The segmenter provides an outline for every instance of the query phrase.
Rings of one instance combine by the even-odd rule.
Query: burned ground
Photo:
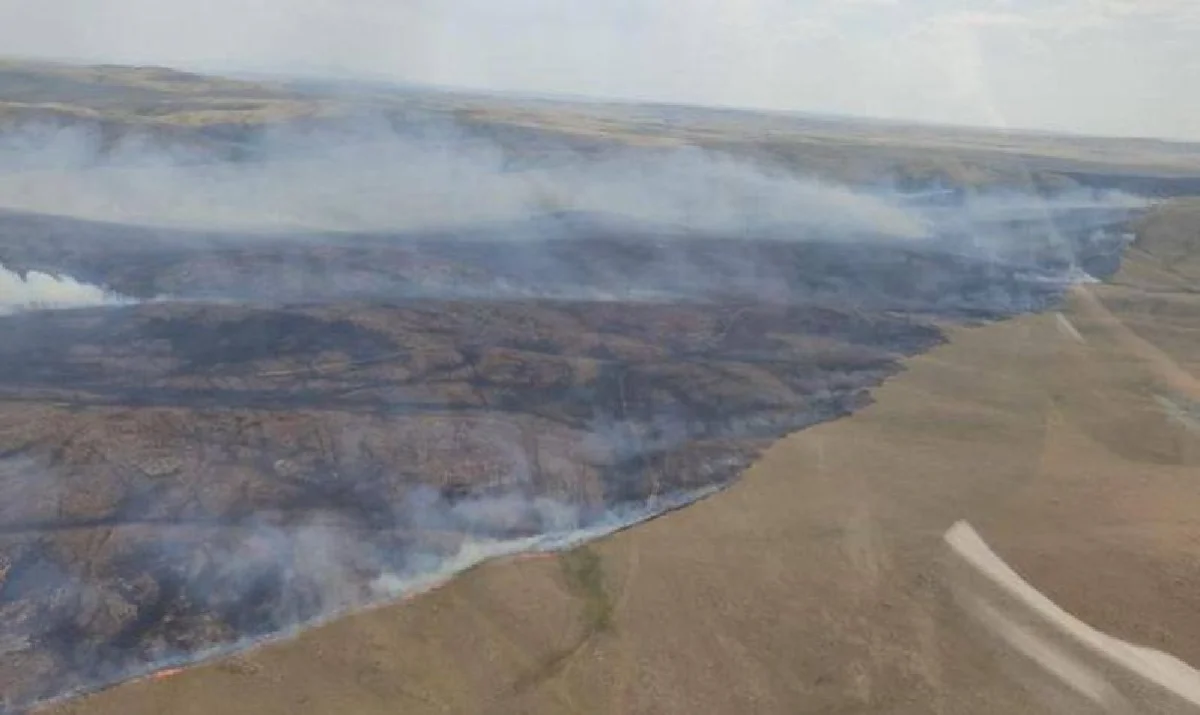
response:
[[[131,301],[111,307],[17,313],[0,319],[0,710],[107,684],[165,663],[185,661],[397,594],[387,582],[429,575],[469,545],[606,524],[620,514],[652,515],[663,497],[682,500],[728,484],[768,445],[784,434],[850,413],[871,401],[869,390],[899,370],[899,360],[943,342],[942,326],[1039,310],[1059,300],[1072,268],[1103,278],[1117,270],[1127,231],[1125,209],[1092,208],[935,226],[929,237],[911,240],[785,225],[760,226],[738,235],[632,222],[617,216],[561,211],[448,231],[247,233],[124,225],[5,210],[0,213],[0,266],[21,275],[36,271],[100,286]],[[507,118],[502,102],[406,96],[363,111],[420,140],[422,112],[436,129],[452,114],[458,132],[503,146],[503,170],[517,172],[629,149],[633,139],[685,143],[835,181],[882,182],[913,191],[954,187],[949,216],[972,190],[951,172],[926,171],[929,161],[965,170],[959,149],[882,150],[869,138],[854,145],[796,136],[780,147],[674,122],[660,135],[617,121],[609,137],[558,124],[556,112]],[[68,72],[47,83],[19,72],[0,73],[18,105],[65,93],[102,116],[95,127],[69,111],[53,123],[98,133],[98,157],[116,153],[126,132],[250,165],[264,156],[267,117],[304,117],[292,123],[334,131],[346,121],[321,119],[317,99],[282,89],[224,83],[193,104],[165,95],[194,87],[197,77],[136,70],[123,100]],[[1074,160],[1047,163],[1025,188],[1027,161],[1009,158],[995,181],[1034,198],[1074,187],[1104,186],[1101,168],[1083,171]],[[7,108],[18,123],[45,124],[47,109],[24,105]],[[586,559],[571,576],[585,591],[598,576]],[[1173,174],[1136,184],[1153,194],[1170,190]],[[219,110],[227,119],[193,126],[194,113]],[[968,163],[995,165],[993,151]]]
[[[749,306],[421,303],[400,308],[360,305],[269,311],[244,308],[158,305],[91,311],[16,315],[5,320],[12,339],[3,350],[4,513],[0,536],[12,561],[4,577],[5,670],[21,699],[43,697],[112,677],[150,662],[284,629],[340,606],[367,601],[372,578],[407,567],[406,560],[454,549],[465,534],[517,537],[546,529],[535,510],[520,507],[496,524],[455,507],[492,498],[552,498],[594,514],[652,496],[726,483],[777,435],[847,412],[866,399],[865,390],[895,370],[893,336],[903,352],[935,343],[940,335],[931,325],[881,315],[870,320],[883,339],[871,340],[862,317],[829,309]],[[446,512],[431,529],[408,512],[423,487],[440,490],[437,509]],[[322,562],[308,572],[296,550],[308,532],[336,556],[337,570]],[[352,559],[362,560],[361,571],[342,573]],[[335,574],[340,587],[313,582]]]
[[[0,248],[6,267],[79,277],[125,295],[171,299],[107,308],[21,313],[0,318],[7,339],[0,346],[0,535],[5,561],[0,573],[0,670],[10,707],[120,678],[163,660],[183,659],[289,628],[386,595],[377,586],[388,574],[421,574],[458,551],[467,539],[509,539],[598,523],[613,511],[728,483],[769,443],[783,434],[849,413],[870,401],[868,390],[897,371],[897,360],[942,342],[937,322],[1000,317],[1047,305],[1064,287],[1054,261],[987,260],[952,250],[953,236],[927,241],[730,239],[624,235],[590,219],[548,219],[561,235],[501,243],[492,236],[278,236],[248,240],[6,215]],[[1071,252],[1103,253],[1118,241],[1120,224],[1106,215],[1072,219]]]
[[[1075,265],[1102,279],[1119,268],[1128,211],[1100,206],[1089,209],[1044,211],[1031,216],[933,225],[929,238],[911,241],[785,225],[760,227],[742,236],[695,232],[590,214],[555,214],[449,232],[255,234],[134,227],[14,212],[0,213],[0,263],[16,272],[36,270],[102,285],[118,293],[142,299],[227,300],[273,305],[323,302],[461,298],[510,301],[532,298],[623,301],[826,302],[869,309],[1000,315],[1043,307],[1061,289],[1051,280]],[[971,241],[979,236],[992,244],[987,251],[971,250]]]

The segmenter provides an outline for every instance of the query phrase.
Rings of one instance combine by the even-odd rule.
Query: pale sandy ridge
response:
[[[1190,714],[1200,712],[1200,672],[1166,653],[1129,644],[1092,628],[1054,604],[1002,561],[967,522],[958,522],[946,533],[945,540],[956,558],[987,582],[987,586],[1000,597],[989,599],[984,589],[976,590],[968,586],[969,578],[954,582],[961,604],[997,637],[1078,694],[1102,712]],[[998,603],[1007,601],[1009,613]]]

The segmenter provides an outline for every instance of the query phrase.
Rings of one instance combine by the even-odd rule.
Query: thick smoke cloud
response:
[[[100,157],[95,139],[84,130],[31,129],[0,144],[0,207],[103,221],[148,225],[252,231],[309,230],[354,231],[406,231],[520,220],[541,212],[567,211],[607,214],[691,232],[745,233],[779,225],[910,238],[924,236],[928,229],[920,217],[882,196],[871,196],[814,180],[778,173],[690,148],[664,152],[614,152],[590,159],[562,147],[552,166],[517,167],[514,156],[490,141],[466,136],[449,126],[414,138],[364,124],[348,131],[301,135],[281,131],[265,137],[258,145],[259,161],[240,164],[198,164],[198,157],[130,141]]]
[[[12,269],[77,278],[139,299],[234,300],[274,305],[328,300],[430,297],[488,300],[536,297],[582,300],[656,301],[738,296],[773,301],[826,299],[891,310],[955,309],[1010,312],[1037,308],[1056,288],[1034,282],[1067,283],[1113,271],[1127,239],[1112,227],[1146,202],[1120,193],[1073,190],[1050,195],[1004,191],[909,194],[883,187],[851,187],[697,148],[582,147],[531,132],[499,137],[440,117],[401,125],[362,118],[316,128],[280,128],[243,137],[247,159],[233,162],[191,147],[132,136],[114,144],[83,128],[32,126],[0,138],[0,209],[90,221],[68,230],[43,223],[24,232],[24,246],[0,257]],[[935,256],[972,264],[994,280],[1007,273],[1005,288],[979,292],[970,273],[946,274]],[[810,247],[803,261],[826,266],[797,284],[793,251],[779,249],[780,242]],[[926,256],[925,268],[898,282],[886,277],[914,251]],[[589,240],[565,251],[559,238]],[[319,263],[310,253],[317,244],[328,249]],[[46,231],[57,235],[53,246],[39,236]]]
[[[106,290],[102,287],[80,282],[68,276],[56,276],[37,271],[30,271],[23,275],[13,272],[0,265],[0,316],[23,310],[76,308],[128,304],[130,300]]]
[[[507,229],[484,232],[490,238],[541,240],[561,235],[529,220],[548,215],[584,215],[603,218],[613,228],[657,236],[821,240],[876,238],[906,241],[940,239],[948,251],[970,253],[989,260],[1027,259],[1035,251],[1053,250],[1069,263],[1077,263],[1078,241],[1059,235],[1064,221],[1118,219],[1147,202],[1118,192],[1071,191],[1052,196],[1015,192],[966,193],[949,202],[926,201],[891,190],[853,188],[695,148],[615,149],[586,153],[560,142],[528,138],[505,145],[442,120],[399,131],[382,123],[365,120],[308,132],[280,129],[253,138],[254,161],[217,161],[197,151],[131,138],[102,150],[97,136],[85,129],[34,127],[0,138],[0,208],[111,223],[223,233],[245,242],[257,235],[328,234],[445,232],[506,225]],[[756,280],[773,281],[772,265],[743,266]]]

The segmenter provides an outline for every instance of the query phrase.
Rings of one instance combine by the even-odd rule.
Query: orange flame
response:
[[[160,671],[152,675],[153,680],[157,681],[164,680],[168,678],[179,674],[183,672],[183,668],[173,668]]]
[[[513,560],[518,562],[522,561],[543,560],[553,559],[557,558],[558,554],[551,552],[527,552],[518,554],[513,557]]]

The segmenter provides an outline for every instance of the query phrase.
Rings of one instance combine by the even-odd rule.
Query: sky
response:
[[[195,68],[356,75],[459,87],[842,114],[959,124],[1042,129],[1108,135],[1200,139],[1200,0],[0,0],[0,50],[3,54]]]

